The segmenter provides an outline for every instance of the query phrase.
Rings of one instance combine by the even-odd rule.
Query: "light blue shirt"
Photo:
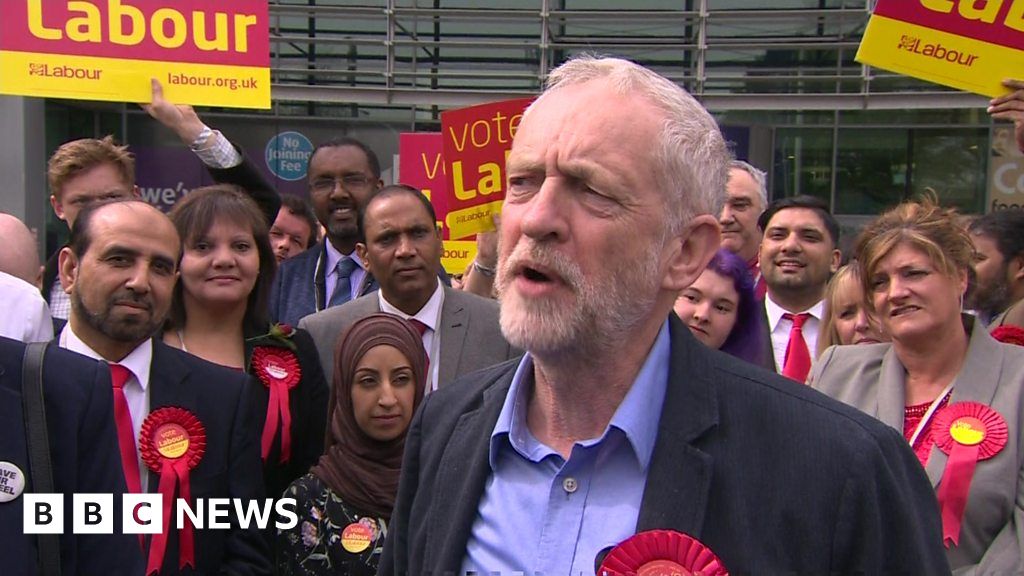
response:
[[[521,360],[491,436],[489,459],[491,471],[468,542],[462,572],[564,576],[596,573],[595,559],[600,551],[615,545],[634,534],[668,380],[670,341],[667,320],[633,383],[601,437],[575,443],[567,461],[532,435],[526,421],[528,402],[533,384],[533,364],[529,353]]]
[[[326,249],[325,290],[326,302],[329,302],[337,282],[337,264],[343,258],[350,258],[357,264],[350,277],[351,290],[350,295],[351,300],[358,298],[362,292],[368,273],[365,265],[358,257],[355,251],[348,255],[343,255],[331,244],[329,240],[325,240]]]

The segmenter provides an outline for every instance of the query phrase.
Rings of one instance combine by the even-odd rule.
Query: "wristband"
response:
[[[494,278],[496,274],[496,268],[488,267],[481,264],[475,259],[472,266],[484,276],[490,278]]]

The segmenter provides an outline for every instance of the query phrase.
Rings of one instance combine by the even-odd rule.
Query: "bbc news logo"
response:
[[[247,530],[253,524],[262,531],[271,525],[280,530],[288,530],[298,525],[297,506],[295,498],[251,500],[220,498],[197,499],[194,506],[182,499],[175,500],[171,529],[181,530],[187,521],[197,529],[230,529],[235,525]],[[114,529],[114,494],[74,494],[71,515],[71,532],[77,534],[112,534]],[[63,534],[66,515],[63,494],[38,494],[24,493],[23,530],[24,534]],[[162,532],[163,502],[161,494],[122,494],[122,532],[126,534],[158,534]]]

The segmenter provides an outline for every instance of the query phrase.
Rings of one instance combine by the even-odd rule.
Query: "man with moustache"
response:
[[[298,325],[310,333],[316,343],[325,373],[334,373],[336,339],[360,318],[379,312],[387,312],[410,320],[419,331],[429,358],[428,392],[449,383],[459,376],[513,358],[522,353],[509,346],[499,330],[498,306],[495,301],[446,286],[438,277],[441,269],[442,240],[433,206],[419,190],[402,185],[385,186],[369,199],[360,221],[365,240],[357,244],[358,255],[381,285],[379,291],[304,318]]]
[[[701,346],[671,311],[678,292],[697,278],[719,246],[718,224],[711,213],[724,188],[728,153],[714,120],[691,96],[670,81],[629,61],[579,56],[550,73],[545,91],[525,113],[507,161],[508,184],[499,236],[498,285],[501,328],[509,342],[528,351],[525,356],[467,376],[425,398],[407,435],[399,492],[379,570],[380,574],[500,573],[593,574],[604,559],[625,553],[618,545],[633,536],[709,548],[733,574],[854,573],[948,574],[933,493],[920,465],[901,436],[875,420],[790,381]],[[635,574],[644,561],[662,560],[665,570],[699,572],[703,567],[680,555],[634,558],[616,571]]]
[[[323,242],[282,264],[275,277],[270,299],[270,315],[273,320],[295,326],[303,317],[349,301],[377,289],[377,283],[355,251],[359,236],[357,217],[371,194],[382,186],[380,163],[375,153],[362,142],[350,137],[339,137],[318,145],[309,159],[308,178],[314,213],[327,232]]]
[[[967,229],[976,248],[975,272],[977,276],[975,290],[971,296],[969,306],[978,311],[992,329],[1005,325],[1024,326],[1024,255],[1024,210],[1002,210],[983,215],[973,220]]]
[[[243,373],[213,364],[168,346],[156,337],[169,311],[182,244],[171,221],[157,209],[139,200],[92,202],[78,213],[69,242],[59,255],[60,280],[71,299],[71,316],[58,338],[61,347],[110,363],[114,390],[114,413],[122,468],[129,492],[163,493],[166,473],[151,470],[140,456],[151,446],[143,432],[146,421],[155,431],[168,422],[191,429],[188,446],[205,448],[188,473],[192,498],[239,498],[242,502],[263,497],[254,383]],[[179,560],[189,559],[176,528],[165,532],[167,547],[161,559],[154,535],[147,543],[148,566],[164,575],[221,573],[270,574],[268,545],[254,524],[242,530],[233,519],[229,530],[196,530],[192,567],[179,567]],[[204,443],[196,436],[189,416],[201,424]]]
[[[766,290],[758,262],[758,254],[762,233],[758,225],[758,218],[764,210],[767,204],[766,173],[743,160],[734,160],[730,162],[726,190],[726,200],[719,217],[722,235],[721,246],[741,257],[747,264],[755,284],[755,293],[758,298],[763,298]]]
[[[760,248],[759,262],[767,290],[764,305],[770,350],[764,355],[772,362],[768,367],[798,382],[805,382],[811,366],[811,351],[816,350],[820,326],[824,311],[824,296],[827,283],[840,264],[841,254],[838,248],[839,225],[822,200],[809,196],[797,196],[775,200],[761,215],[757,223],[764,233]]]

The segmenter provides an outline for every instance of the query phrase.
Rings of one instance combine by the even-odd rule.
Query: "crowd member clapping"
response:
[[[834,347],[826,350],[812,373],[813,386],[874,416],[903,433],[937,489],[949,562],[954,571],[966,570],[980,574],[1019,574],[1024,571],[1022,509],[1021,457],[1024,373],[1024,349],[995,341],[980,322],[960,312],[974,250],[967,232],[956,222],[954,212],[927,201],[899,205],[866,228],[857,243],[856,256],[864,272],[863,285],[886,333],[892,337],[892,345]]]
[[[169,325],[162,337],[165,343],[215,363],[248,371],[264,385],[259,387],[260,413],[265,415],[261,439],[267,494],[277,498],[290,482],[308,470],[322,450],[328,389],[311,339],[305,332],[281,325],[270,326],[266,318],[267,299],[276,264],[269,240],[266,218],[251,199],[235,187],[218,185],[196,189],[176,204],[170,215],[184,244],[179,280],[176,286]]]
[[[294,529],[279,533],[277,541],[277,566],[279,575],[375,575],[397,491],[406,433],[414,412],[422,399],[427,375],[426,355],[418,331],[407,320],[379,312],[355,322],[336,344],[336,362],[328,416],[330,424],[325,452],[310,473],[293,483],[284,496],[296,499],[300,520]]]
[[[754,293],[754,283],[745,261],[735,254],[723,248],[716,253],[704,271],[692,285],[681,292],[674,306],[674,310],[698,340],[709,347],[720,350],[757,365],[763,364],[764,349],[762,319]]]
[[[889,341],[888,337],[882,332],[880,325],[872,310],[868,308],[860,275],[860,270],[856,263],[850,263],[840,268],[829,281],[825,294],[826,310],[819,338],[816,357],[820,357],[827,348],[834,345],[850,345],[879,343]]]

